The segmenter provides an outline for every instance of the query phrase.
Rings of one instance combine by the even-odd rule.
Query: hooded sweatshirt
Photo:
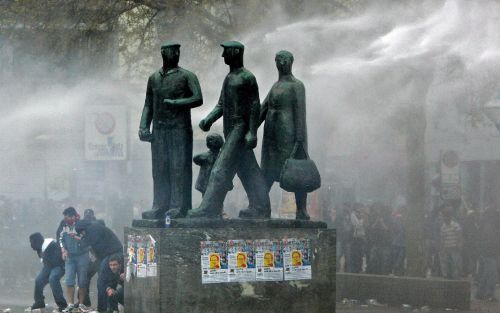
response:
[[[42,262],[46,267],[51,268],[57,267],[59,266],[64,267],[64,262],[61,255],[61,250],[57,243],[55,239],[49,238],[45,238],[41,248],[41,252],[38,254],[41,256]]]
[[[120,241],[113,231],[99,223],[92,223],[88,221],[82,220],[77,223],[76,228],[77,232],[81,233],[81,231],[85,230],[87,234],[83,237],[84,245],[91,247],[95,255],[99,259],[103,259],[108,256],[117,253],[123,253],[123,247]]]

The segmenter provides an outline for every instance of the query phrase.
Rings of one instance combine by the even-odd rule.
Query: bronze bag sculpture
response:
[[[285,162],[282,168],[280,176],[280,187],[289,192],[296,192],[298,191],[311,192],[317,189],[321,186],[321,180],[319,172],[316,165],[313,160],[310,159],[308,154],[302,144],[297,144],[290,156]],[[305,159],[295,159],[298,148],[301,148],[306,157]]]

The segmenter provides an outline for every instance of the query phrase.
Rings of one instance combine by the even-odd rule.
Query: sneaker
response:
[[[80,312],[84,313],[92,311],[90,310],[92,309],[83,304],[79,304],[78,307],[78,308],[80,311]]]
[[[65,308],[61,310],[61,308],[57,309],[59,310],[59,312],[67,313],[71,313],[74,307],[75,307],[74,304],[67,304],[69,305]]]

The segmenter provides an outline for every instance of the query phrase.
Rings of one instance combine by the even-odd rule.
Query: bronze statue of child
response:
[[[204,195],[207,188],[210,175],[211,172],[221,148],[224,143],[223,137],[218,134],[212,133],[206,137],[206,144],[209,150],[208,151],[194,156],[193,161],[196,165],[200,166],[199,174],[195,185],[195,189],[199,191]]]

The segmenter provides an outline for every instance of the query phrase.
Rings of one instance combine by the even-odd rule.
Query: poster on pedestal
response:
[[[137,273],[137,262],[136,245],[135,236],[131,235],[128,235],[127,248],[127,252],[128,256],[127,260],[126,279],[128,281],[130,281],[130,279],[133,275],[135,277]]]
[[[138,236],[137,238],[136,236],[137,246],[137,277],[139,278],[143,278],[147,277],[147,268],[146,245],[145,238]]]
[[[274,240],[265,239],[261,240],[255,240],[254,245],[256,265],[256,281],[283,281],[283,259],[281,247],[281,242],[278,240]]]
[[[201,253],[201,264],[202,280],[202,284],[217,283],[227,282],[228,280],[227,273],[228,269],[227,258],[226,246],[226,242],[222,241],[203,241],[200,243]]]
[[[283,239],[282,244],[284,264],[284,281],[293,280],[306,280],[312,278],[311,261],[311,256],[310,249],[309,240],[303,239]]]
[[[253,241],[249,240],[230,240],[227,242],[228,264],[228,282],[240,282],[255,281],[256,277],[255,264],[255,257],[253,247]]]
[[[148,235],[147,256],[147,277],[156,277],[157,275],[157,255],[156,242],[152,236]]]

